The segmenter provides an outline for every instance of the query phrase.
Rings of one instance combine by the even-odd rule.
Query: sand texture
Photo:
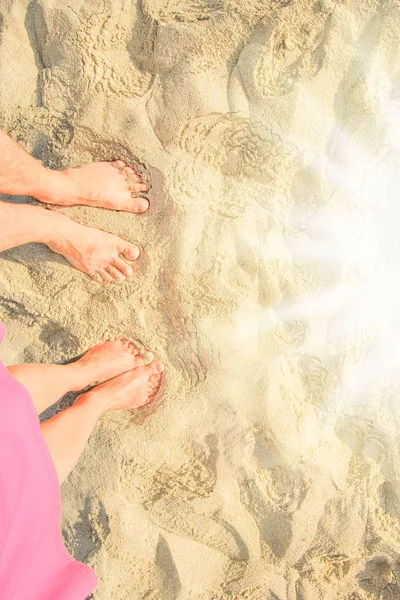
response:
[[[82,224],[103,228],[144,246],[134,279],[121,285],[98,285],[43,245],[28,244],[0,256],[0,316],[9,330],[2,349],[5,362],[68,361],[107,336],[119,333],[152,350],[167,366],[164,391],[158,403],[139,412],[113,411],[102,416],[78,464],[63,487],[63,533],[67,549],[96,569],[100,579],[94,600],[391,600],[400,599],[399,312],[395,286],[399,270],[398,250],[400,138],[400,4],[394,0],[246,0],[81,0],[0,0],[0,125],[47,166],[58,169],[96,160],[121,157],[136,162],[152,182],[150,211],[142,216],[84,207],[61,209]],[[73,401],[68,395],[46,417]]]

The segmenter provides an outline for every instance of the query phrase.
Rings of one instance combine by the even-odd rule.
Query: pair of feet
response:
[[[153,400],[160,388],[164,366],[161,362],[155,361],[145,364],[145,357],[134,343],[123,338],[119,338],[100,343],[90,350],[78,361],[64,365],[25,364],[9,367],[9,372],[29,391],[38,414],[47,409],[69,391],[79,391],[89,387],[92,388],[80,395],[80,402],[88,401],[98,415],[108,410],[138,408]]]
[[[162,362],[153,361],[142,367],[145,358],[136,345],[132,342],[122,338],[111,341],[106,341],[96,346],[84,355],[80,360],[75,363],[75,367],[80,370],[80,380],[85,386],[104,381],[88,392],[87,396],[97,404],[101,404],[104,411],[110,410],[138,408],[152,401],[158,393],[162,380],[162,374],[165,368]]]
[[[149,207],[149,200],[140,195],[149,191],[149,187],[134,169],[121,160],[116,161],[93,163],[61,172],[53,172],[58,181],[36,197],[42,202],[64,206],[85,205],[135,213],[144,213]],[[139,257],[140,251],[139,247],[110,233],[81,225],[64,216],[61,225],[62,235],[55,235],[51,241],[45,242],[52,250],[64,256],[72,265],[90,276],[97,282],[123,281],[133,274],[133,270],[126,260],[134,261]]]

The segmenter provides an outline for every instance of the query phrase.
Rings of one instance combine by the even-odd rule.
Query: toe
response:
[[[138,356],[140,352],[139,348],[132,342],[129,342],[129,348],[131,352],[134,356]]]
[[[157,376],[159,377],[158,383],[156,384],[151,384],[150,388],[149,397],[152,399],[157,395],[160,389],[161,381],[161,376]]]
[[[128,244],[122,248],[120,253],[124,255],[127,259],[132,260],[137,260],[140,254],[140,250],[139,250],[138,246],[137,246],[133,244]]]
[[[117,161],[113,161],[111,164],[118,169],[121,169],[125,167],[125,162],[122,160],[115,160]]]
[[[122,174],[123,174],[128,177],[136,173],[134,169],[133,168],[129,166],[125,166],[122,170]]]
[[[124,201],[120,203],[117,210],[130,212],[133,213],[143,213],[147,211],[150,204],[147,198],[141,196],[137,196],[134,192],[130,192],[130,197],[126,197]]]
[[[109,272],[105,269],[100,269],[98,272],[104,281],[109,282],[113,282],[114,279],[113,278]]]
[[[154,361],[144,367],[147,371],[147,373],[149,376],[163,373],[165,367],[163,363],[156,361]]]
[[[127,278],[133,275],[133,268],[120,258],[119,257],[115,259],[114,260],[114,266]]]
[[[128,178],[127,178],[129,182],[142,182],[142,178],[141,178],[140,174],[135,171],[134,172],[130,174]]]
[[[160,387],[162,376],[163,375],[156,373],[158,374],[154,374],[149,377],[149,383],[150,387],[152,390],[156,390]]]
[[[89,276],[97,283],[102,283],[103,280],[101,275],[97,272],[93,272],[95,273],[90,273]]]
[[[137,193],[141,192],[145,192],[149,191],[149,187],[148,184],[140,181],[138,182],[130,185],[129,188],[131,192]]]
[[[119,339],[128,352],[129,351],[133,356],[135,356],[139,355],[140,351],[139,349],[134,342],[125,338],[119,338]]]
[[[142,353],[139,352],[139,353],[135,355],[137,366],[138,368],[142,368],[145,366],[146,362],[146,356]]]
[[[162,363],[154,361],[142,367],[138,367],[136,371],[134,372],[136,373],[138,377],[143,377],[147,379],[147,381],[150,377],[150,376],[158,374],[159,376],[164,370],[164,366]]]
[[[109,272],[113,279],[120,281],[124,281],[126,278],[124,274],[118,269],[113,265],[109,265],[107,268],[108,274]]]
[[[135,212],[139,213],[143,213],[147,211],[150,205],[150,203],[148,199],[143,197],[136,197],[134,193],[131,194],[132,200],[132,211]]]

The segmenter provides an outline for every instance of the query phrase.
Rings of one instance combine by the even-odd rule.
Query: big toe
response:
[[[130,211],[136,213],[143,213],[147,211],[150,205],[150,203],[148,199],[141,196],[136,196],[132,192],[130,202],[129,200]],[[146,191],[148,190],[144,190],[142,191]]]
[[[148,199],[142,196],[136,196],[134,192],[130,192],[129,196],[126,194],[123,200],[118,204],[118,210],[123,211],[135,213],[143,213],[147,211],[150,205],[150,203]],[[142,191],[147,191],[146,189]]]
[[[155,375],[160,375],[164,372],[165,368],[164,364],[161,362],[157,361],[153,361],[144,367],[144,370],[145,374],[149,377]]]
[[[137,260],[140,254],[140,250],[138,246],[137,245],[128,243],[127,245],[123,247],[120,251],[120,254],[122,254],[128,259],[133,261]]]

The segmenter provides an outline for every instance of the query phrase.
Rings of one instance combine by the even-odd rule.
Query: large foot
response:
[[[40,194],[39,200],[48,203],[62,205],[86,205],[136,213],[143,213],[149,208],[149,201],[139,195],[149,190],[148,186],[134,169],[121,160],[111,162],[104,162],[92,163],[60,172],[51,171],[52,184]]]
[[[111,282],[117,280],[122,281],[134,273],[132,267],[125,262],[122,257],[133,261],[137,259],[140,253],[139,247],[113,234],[79,224],[74,221],[63,216],[59,221],[59,230],[54,232],[52,239],[46,242],[49,247],[56,252],[63,255],[73,266],[87,274],[99,283],[103,281]]]
[[[143,367],[137,367],[107,381],[85,394],[86,400],[100,406],[102,411],[138,408],[147,404],[153,400],[158,392],[161,384],[164,367],[162,363],[155,361]]]

